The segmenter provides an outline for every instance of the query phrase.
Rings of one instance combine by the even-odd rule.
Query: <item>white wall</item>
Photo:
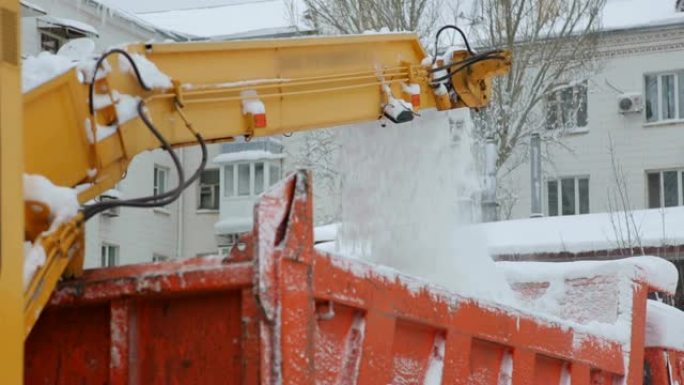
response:
[[[101,215],[91,219],[86,228],[86,267],[95,267],[100,265],[100,246],[103,242],[120,246],[120,264],[127,264],[151,261],[154,253],[172,258],[176,256],[177,236],[178,201],[164,208],[121,208],[120,216],[111,218]],[[153,152],[146,152],[135,157],[126,176],[119,184],[123,199],[127,199],[151,195],[153,191],[154,164],[170,169],[168,187],[172,188],[177,185],[177,176],[171,161],[166,153],[158,150]]]
[[[180,221],[181,229],[181,250],[180,257],[192,257],[202,254],[217,253],[217,245],[214,230],[214,224],[219,220],[219,215],[218,210],[198,210],[199,196],[199,183],[195,183],[185,191],[182,197],[182,220]],[[182,149],[182,156],[186,174],[190,175],[200,163],[201,155],[201,151],[199,147],[195,146]],[[220,168],[211,161],[219,154],[220,144],[211,144],[207,146],[208,148],[208,160],[206,169]]]
[[[586,133],[568,134],[562,140],[568,151],[556,146],[550,155],[552,162],[545,162],[543,170],[546,178],[569,176],[589,176],[590,213],[608,211],[607,191],[614,186],[614,175],[612,171],[609,138],[612,138],[616,158],[624,170],[629,195],[634,208],[647,208],[646,171],[668,168],[684,167],[684,122],[664,124],[646,124],[644,112],[623,115],[618,112],[617,103],[618,92],[607,83],[624,92],[644,92],[644,73],[677,70],[684,70],[684,26],[655,31],[636,31],[609,34],[602,42],[601,55],[602,69],[589,80],[588,101],[588,129]],[[529,164],[524,164],[506,180],[516,186],[520,199],[513,211],[513,218],[527,217],[530,213],[530,177]],[[546,213],[547,198],[546,185],[544,191],[544,205]]]

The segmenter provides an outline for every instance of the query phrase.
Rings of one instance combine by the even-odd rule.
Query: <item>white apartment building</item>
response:
[[[578,123],[560,139],[567,149],[556,148],[543,163],[544,187],[542,191],[544,215],[571,215],[615,211],[625,209],[645,209],[684,205],[684,14],[675,12],[675,1],[666,1],[669,12],[653,20],[651,7],[661,7],[666,0],[656,1],[633,1],[629,4],[645,8],[629,10],[633,17],[613,25],[609,22],[601,36],[597,58],[600,70],[586,79],[576,79],[576,84],[548,96],[544,104],[549,130],[554,130],[552,123],[569,119]],[[530,217],[531,199],[530,166],[524,165],[516,170],[506,181],[519,198],[512,211],[512,218]],[[614,194],[619,183],[625,190],[629,204],[617,203]],[[614,164],[620,169],[616,174]],[[647,15],[643,21],[640,14]]]

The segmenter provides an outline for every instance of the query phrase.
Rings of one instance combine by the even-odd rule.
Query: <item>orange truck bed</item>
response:
[[[662,349],[644,350],[644,334],[648,283],[634,280],[631,346],[588,335],[508,309],[486,304],[443,291],[410,277],[389,273],[360,262],[320,253],[314,249],[310,175],[299,171],[265,194],[255,208],[255,227],[225,259],[211,257],[90,270],[80,279],[62,283],[26,342],[25,384],[107,384],[111,385],[188,384],[417,384],[424,385],[469,384],[486,385],[509,384],[641,384],[643,379],[643,361],[648,360],[649,384],[667,385],[672,377],[672,360],[680,368],[679,352]]]

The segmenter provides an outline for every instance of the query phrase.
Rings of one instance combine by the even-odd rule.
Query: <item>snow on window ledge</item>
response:
[[[167,208],[163,207],[156,207],[158,208],[153,208],[153,212],[157,214],[161,214],[163,215],[170,216],[171,215],[171,211]]]
[[[219,213],[219,209],[197,209],[196,212],[196,214],[217,214]]]
[[[651,122],[644,122],[643,125],[644,128],[665,126],[676,125],[684,124],[684,119],[671,119],[667,120],[663,120]]]

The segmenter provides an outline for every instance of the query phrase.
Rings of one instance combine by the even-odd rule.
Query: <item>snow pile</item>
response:
[[[403,92],[409,95],[420,95],[421,92],[420,85],[415,83],[401,83]]]
[[[517,292],[517,300],[526,312],[560,320],[566,324],[602,337],[618,341],[625,344],[629,343],[631,335],[633,287],[635,282],[643,282],[654,288],[670,293],[674,292],[677,285],[678,273],[674,265],[664,259],[644,256],[612,261],[579,261],[563,263],[537,262],[498,262],[497,266],[504,272],[508,281]]]
[[[627,238],[624,222],[624,213],[598,213],[573,216],[535,218],[487,223],[474,226],[486,235],[491,255],[507,255],[541,253],[558,253],[562,252],[577,253],[598,250],[611,250],[619,248]],[[662,209],[640,210],[632,212],[638,233],[630,235],[632,240],[638,236],[642,247],[657,247],[684,244],[684,207],[673,207]]]
[[[65,73],[75,66],[74,62],[68,58],[47,52],[42,52],[35,56],[31,56],[25,59],[22,64],[22,92],[26,93],[46,82],[56,77]]]
[[[647,305],[646,334],[646,339],[645,346],[650,347],[661,347],[674,349],[680,351],[684,351],[684,312],[678,309],[656,301],[649,300]]]
[[[111,98],[109,94],[93,94],[93,104],[95,111],[111,105],[113,102],[115,107],[119,124],[122,124],[139,116],[137,108],[140,101],[140,97],[136,97],[128,94],[122,94],[113,89]]]
[[[92,39],[88,38],[79,38],[77,39],[70,40],[66,43],[58,50],[57,55],[68,58],[74,61],[80,61],[92,58],[96,48],[95,43]]]
[[[117,132],[118,128],[116,125],[104,126],[96,124],[95,132],[93,135],[93,130],[90,118],[86,118],[84,127],[87,139],[92,144],[99,142],[113,135]]]
[[[115,107],[117,114],[118,123],[122,124],[139,116],[138,111],[138,105],[140,101],[140,98],[125,94],[121,94],[114,90],[113,95],[116,101]]]
[[[76,190],[69,188],[56,186],[43,176],[39,175],[30,175],[24,174],[23,180],[24,192],[24,200],[44,203],[49,207],[51,224],[46,233],[52,232],[61,224],[71,219],[77,214],[80,207],[77,197]],[[26,287],[37,270],[41,266],[45,263],[46,258],[44,248],[39,244],[31,244],[31,242],[24,242],[24,285]]]
[[[513,301],[513,295],[504,278],[488,255],[485,240],[477,228],[468,225],[471,214],[460,205],[459,201],[467,201],[480,186],[475,172],[466,129],[459,133],[461,140],[453,141],[458,128],[449,121],[454,115],[425,110],[414,122],[396,125],[388,122],[384,127],[376,122],[349,127],[339,131],[341,145],[340,168],[343,176],[342,187],[342,222],[335,247],[328,246],[328,251],[358,258],[394,268],[402,272],[424,278],[436,284],[465,295],[505,302]],[[468,114],[467,110],[452,112],[462,118]]]
[[[250,114],[254,115],[259,114],[265,114],[265,107],[262,101],[259,100],[258,96],[256,91],[252,90],[246,90],[241,92],[243,115]]]
[[[158,69],[156,65],[141,54],[133,53],[131,56],[140,73],[145,85],[154,89],[167,89],[172,87],[171,79],[168,76]],[[127,58],[120,54],[119,59],[119,67],[121,71],[133,75],[135,75],[132,65]]]
[[[24,174],[23,182],[24,190],[24,200],[40,202],[45,204],[50,208],[52,225],[48,231],[53,231],[61,224],[71,219],[78,213],[80,206],[77,196],[76,190],[65,187],[56,186],[45,177],[41,175],[32,175]]]
[[[571,280],[581,278],[589,278],[600,275],[622,275],[638,281],[646,283],[651,287],[663,292],[672,293],[676,290],[679,275],[675,266],[670,262],[662,258],[649,256],[640,256],[615,260],[603,261],[542,262],[497,262],[496,265],[505,272],[506,277],[511,283],[528,282],[542,282],[555,279]]]

